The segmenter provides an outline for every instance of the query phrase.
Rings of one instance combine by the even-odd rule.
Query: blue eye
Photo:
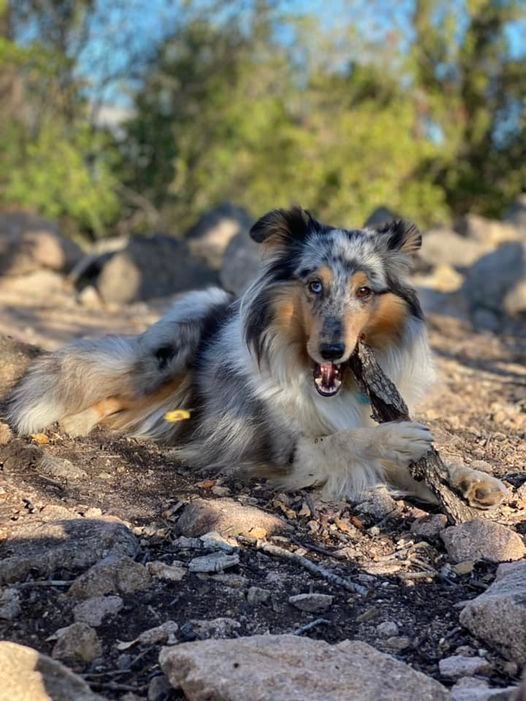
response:
[[[321,281],[319,280],[314,280],[308,283],[308,290],[314,294],[319,295],[323,290],[323,285]]]

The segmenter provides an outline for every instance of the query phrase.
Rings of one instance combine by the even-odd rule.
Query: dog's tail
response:
[[[97,339],[76,341],[55,352],[39,357],[12,393],[8,403],[8,418],[17,431],[24,434],[35,433],[57,421],[71,435],[86,434],[97,424],[103,421],[116,428],[132,431],[136,434],[158,436],[172,427],[162,421],[165,411],[180,408],[188,394],[188,365],[197,350],[208,320],[230,303],[230,296],[219,288],[190,293],[181,298],[165,316],[140,336],[109,336]]]

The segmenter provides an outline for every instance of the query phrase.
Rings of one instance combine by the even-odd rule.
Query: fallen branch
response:
[[[394,384],[384,373],[377,361],[371,348],[361,341],[350,360],[350,366],[361,391],[368,396],[372,409],[372,418],[379,423],[411,420],[405,403]],[[431,448],[430,452],[417,462],[409,464],[410,475],[417,481],[423,481],[436,496],[443,511],[450,521],[455,524],[481,517],[484,513],[469,506],[451,489],[448,469],[435,449]]]
[[[337,586],[341,587],[349,591],[362,595],[367,594],[367,589],[364,587],[340,576],[302,556],[275,545],[261,541],[257,541],[257,548],[265,553],[292,561],[306,569],[310,572]]]

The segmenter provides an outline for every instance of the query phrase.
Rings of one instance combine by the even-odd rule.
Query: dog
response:
[[[69,435],[84,435],[99,424],[135,435],[156,439],[176,446],[179,459],[191,467],[268,476],[283,489],[317,488],[327,499],[357,499],[370,487],[382,483],[430,502],[436,501],[428,487],[412,479],[407,467],[429,451],[433,438],[427,427],[412,420],[374,425],[368,400],[360,393],[347,364],[360,338],[372,347],[384,372],[393,380],[410,408],[427,394],[435,373],[422,311],[415,291],[408,282],[412,261],[421,245],[421,234],[413,224],[397,219],[380,226],[351,230],[324,225],[300,207],[271,210],[254,224],[249,235],[261,246],[263,263],[260,275],[238,300],[216,287],[183,295],[163,318],[137,337],[113,336],[75,342],[36,361],[14,391],[9,404],[10,421],[22,435],[37,432],[57,421]],[[499,480],[466,467],[449,466],[450,485],[473,507],[488,508],[500,503],[506,490]],[[166,413],[178,409],[190,410],[190,420],[168,423]]]

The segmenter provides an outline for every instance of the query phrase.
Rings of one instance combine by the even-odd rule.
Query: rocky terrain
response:
[[[444,516],[378,489],[360,503],[324,503],[311,492],[280,494],[261,482],[245,483],[192,473],[164,447],[99,431],[81,439],[71,439],[54,429],[25,439],[14,436],[6,423],[0,424],[0,689],[0,700],[238,701],[385,699],[450,699],[454,701],[525,700],[519,684],[526,661],[526,285],[526,204],[517,202],[503,223],[469,217],[452,229],[427,231],[415,279],[426,307],[440,378],[418,418],[431,426],[442,457],[485,469],[504,479],[510,495],[497,514],[457,526],[448,525]],[[195,281],[197,285],[219,282],[238,292],[259,263],[245,232],[249,219],[238,209],[226,206],[199,223],[185,241],[114,241],[87,252],[63,240],[55,225],[18,214],[0,216],[0,397],[4,397],[35,355],[75,337],[108,332],[139,332],[167,307],[171,296]]]

